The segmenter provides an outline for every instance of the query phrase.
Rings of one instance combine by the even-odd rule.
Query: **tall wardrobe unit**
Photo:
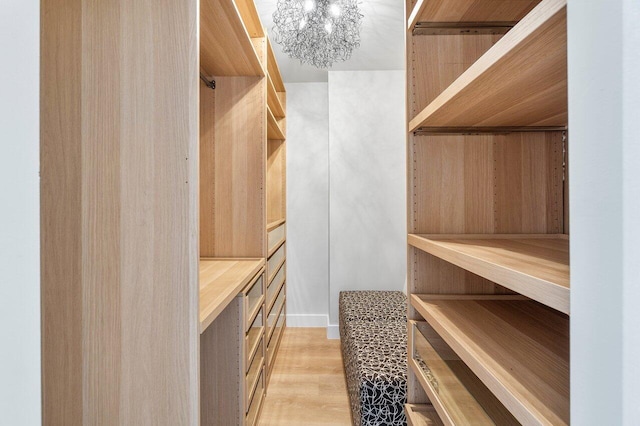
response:
[[[408,348],[409,371],[407,417],[411,425],[436,424],[569,424],[569,231],[567,171],[567,61],[566,0],[406,0],[407,13],[408,207],[408,293],[409,297]]]
[[[42,227],[43,423],[52,425],[112,422],[116,424],[253,425],[257,422],[286,322],[286,157],[285,130],[286,92],[271,46],[252,0],[170,0],[159,7],[153,0],[101,2],[43,0],[42,5]]]

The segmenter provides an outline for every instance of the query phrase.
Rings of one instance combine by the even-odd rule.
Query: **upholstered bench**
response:
[[[353,423],[357,426],[379,426],[383,425],[400,426],[407,425],[403,406],[406,402],[407,354],[406,297],[403,292],[391,291],[349,291],[340,293],[339,303],[341,346],[352,412]]]

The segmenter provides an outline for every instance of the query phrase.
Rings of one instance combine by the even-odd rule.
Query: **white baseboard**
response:
[[[286,314],[287,327],[327,327],[328,321],[328,316],[320,314]]]
[[[327,327],[327,338],[330,339],[340,339],[339,326],[340,325],[334,324],[329,324]]]

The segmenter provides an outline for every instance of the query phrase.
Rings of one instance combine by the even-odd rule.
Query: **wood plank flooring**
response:
[[[263,426],[310,425],[351,425],[350,411],[339,340],[327,340],[325,328],[286,328],[276,361],[261,416],[258,425]]]

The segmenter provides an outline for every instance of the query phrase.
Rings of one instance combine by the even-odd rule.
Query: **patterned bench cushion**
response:
[[[401,292],[383,292],[367,291],[365,292],[341,292],[340,297],[340,323],[341,345],[354,424],[358,426],[378,426],[382,425],[399,426],[407,425],[403,406],[406,401],[407,360],[406,296]]]
[[[400,291],[341,291],[339,297],[339,304],[340,322],[343,323],[353,320],[401,320],[406,321],[407,301],[406,295]]]

